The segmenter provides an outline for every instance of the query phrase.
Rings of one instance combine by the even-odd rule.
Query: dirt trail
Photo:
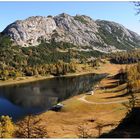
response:
[[[104,102],[96,102],[92,101],[92,102],[85,99],[86,97],[86,95],[85,95],[80,98],[77,99],[79,100],[86,103],[91,104],[97,104],[95,105],[100,104],[110,104],[121,103],[128,102],[130,100],[128,99],[116,101]]]

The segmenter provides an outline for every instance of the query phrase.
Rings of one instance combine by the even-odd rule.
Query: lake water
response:
[[[35,82],[30,82],[32,83],[13,85],[0,87],[0,115],[8,115],[14,119],[12,120],[17,120],[27,115],[32,114],[38,114],[46,111],[59,102],[60,102],[71,97],[93,89],[95,84],[107,75],[105,74],[100,75],[94,74],[89,74],[80,76],[64,77],[59,77],[52,79],[48,79]]]

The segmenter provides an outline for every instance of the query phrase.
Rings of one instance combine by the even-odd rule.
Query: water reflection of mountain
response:
[[[0,98],[4,98],[8,100],[13,103],[13,104],[25,109],[26,108],[43,108],[47,109],[49,108],[58,102],[62,101],[70,97],[86,91],[88,91],[92,89],[94,84],[105,76],[106,75],[101,75],[89,74],[87,75],[80,76],[74,77],[62,77],[46,80],[25,84],[17,85],[2,87],[0,89]]]

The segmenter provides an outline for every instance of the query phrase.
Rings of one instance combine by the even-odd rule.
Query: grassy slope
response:
[[[96,127],[98,123],[105,124],[115,124],[117,125],[119,121],[125,117],[126,109],[123,105],[122,103],[109,104],[103,105],[102,104],[98,105],[89,104],[79,101],[78,99],[84,95],[80,95],[69,99],[63,102],[64,106],[64,107],[61,112],[57,112],[49,111],[38,116],[43,119],[43,122],[46,126],[48,130],[49,136],[52,137],[62,138],[67,137],[72,138],[77,137],[78,131],[77,129],[79,125],[87,124],[86,125],[87,129],[90,128],[89,133],[92,133],[96,138],[98,135],[98,131],[92,127]],[[122,89],[126,86],[124,85],[114,87],[117,82],[117,80],[108,78],[101,80],[100,86],[103,87],[110,86],[110,88],[106,88],[106,90],[100,88],[93,96],[91,95],[87,96],[86,99],[90,101],[102,102],[106,101],[107,102],[109,101],[120,100],[128,98],[129,97],[116,97],[114,96],[120,95],[125,93],[125,90]],[[106,72],[112,75],[116,74],[121,67],[124,67],[124,65],[119,65],[111,64],[107,63],[109,64],[105,64],[98,69],[99,70],[94,70],[94,72],[102,73]],[[102,132],[107,132],[111,130],[115,126],[109,126],[104,128]],[[110,97],[114,97],[116,98],[108,98]],[[92,120],[93,122],[90,121]]]

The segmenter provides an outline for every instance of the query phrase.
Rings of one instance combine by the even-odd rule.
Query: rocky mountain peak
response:
[[[56,24],[53,18],[51,17],[33,16],[35,17],[30,17],[24,20],[17,21],[11,24],[3,31],[4,33],[9,35],[15,42],[17,45],[24,46],[38,45],[39,44],[38,40],[40,39],[38,38],[44,38],[51,39],[52,32],[56,29]]]
[[[78,46],[87,46],[91,47],[91,49],[108,52],[108,51],[112,51],[120,49],[126,49],[127,45],[129,48],[138,47],[140,46],[140,36],[137,34],[127,29],[122,25],[117,23],[103,20],[97,20],[95,21],[91,18],[85,15],[78,15],[72,16],[65,13],[52,17],[54,16],[51,16],[46,17],[40,16],[36,16],[30,17],[24,20],[20,20],[16,21],[8,26],[4,29],[3,33],[11,37],[12,40],[18,45],[26,47],[31,46],[35,46],[39,44],[41,39],[48,41],[52,39],[53,39],[57,42],[63,41],[64,42],[68,42]]]
[[[62,13],[57,16],[61,17],[65,17],[66,18],[70,16],[70,15],[66,13]]]

